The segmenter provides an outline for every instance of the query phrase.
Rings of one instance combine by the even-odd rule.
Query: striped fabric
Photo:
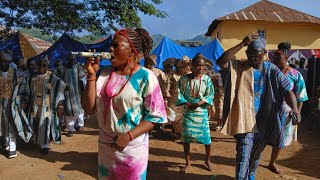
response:
[[[292,90],[295,94],[297,99],[297,102],[303,102],[308,100],[307,92],[303,76],[302,75],[300,72],[292,68],[290,68],[290,69],[286,75],[292,85]],[[285,138],[284,142],[284,146],[287,146],[291,144],[293,139],[294,140],[297,141],[297,134],[298,126],[296,125],[292,125],[292,123],[287,121],[285,126],[284,137]],[[289,113],[291,110],[291,109],[284,101],[283,108],[285,112],[285,116],[288,117]]]
[[[249,170],[249,174],[250,180],[254,180],[255,179],[256,171],[258,167],[260,158],[261,158],[261,155],[267,144],[266,141],[265,142],[263,138],[262,140],[262,136],[257,136],[257,134],[255,134],[255,136],[252,149],[251,152],[250,159]]]
[[[68,116],[74,116],[79,115],[83,112],[82,110],[81,99],[81,95],[84,89],[83,85],[84,87],[83,77],[85,77],[85,74],[80,65],[76,64],[71,68],[65,68],[62,80],[64,81],[69,88],[68,92],[66,89],[65,94],[65,98],[64,105],[65,115]]]
[[[234,136],[234,137],[236,141],[236,147],[237,155],[236,153],[235,178],[237,180],[247,180],[249,176],[249,165],[251,153],[252,148],[254,139],[254,133],[246,133],[244,134],[238,134]]]
[[[212,76],[212,80],[214,87],[215,94],[214,95],[214,115],[213,120],[218,121],[222,119],[223,109],[224,94],[224,90],[222,82],[221,75],[220,73],[216,73]]]
[[[0,136],[2,136],[6,138],[6,139],[11,138],[15,138],[16,136],[15,124],[12,118],[16,116],[16,112],[13,110],[16,108],[16,104],[19,103],[17,98],[17,94],[19,85],[20,84],[23,77],[21,75],[17,70],[13,68],[9,68],[9,69],[6,76],[3,75],[3,72],[0,71],[0,77],[2,82],[8,82],[13,84],[9,84],[5,83],[1,85],[1,93],[3,93],[7,90],[11,90],[13,91],[8,93],[12,94],[8,98],[6,97],[0,98]],[[22,123],[17,121],[18,122],[15,123],[20,124]]]
[[[263,63],[267,71],[266,88],[261,96],[261,101],[259,109],[256,115],[257,122],[258,132],[255,136],[252,152],[250,159],[250,179],[254,179],[259,164],[259,160],[264,149],[268,145],[281,148],[284,146],[284,129],[286,118],[286,114],[282,107],[283,102],[283,98],[286,93],[292,89],[292,85],[287,77],[274,65],[270,63]]]
[[[179,83],[179,91],[178,98],[176,104],[178,105],[182,105],[186,103],[196,103],[202,100],[206,102],[206,104],[197,108],[193,111],[189,110],[185,107],[183,116],[182,125],[182,135],[181,133],[182,142],[189,143],[198,143],[207,145],[211,143],[211,138],[210,134],[208,114],[207,105],[212,105],[213,101],[214,91],[213,85],[210,77],[204,74],[200,80],[196,79],[191,79],[190,76],[185,75],[180,78]],[[199,97],[195,97],[192,95],[190,82],[193,87],[193,92],[199,92]]]
[[[253,80],[253,68],[243,61],[233,60],[228,63],[229,65],[226,73],[225,82],[225,94],[223,108],[223,121],[224,126],[221,132],[224,134],[233,135],[237,134],[246,133],[256,132],[256,122],[254,109]]]
[[[51,136],[55,142],[61,142],[61,133],[59,129],[59,121],[56,110],[59,102],[64,99],[64,95],[65,83],[60,79],[56,76],[51,73],[52,72],[47,72],[47,74],[41,76],[33,77],[31,84],[31,97],[30,99],[32,103],[32,110],[30,116],[30,120],[32,125],[34,129],[34,137],[37,138],[37,144],[44,145],[48,144]]]
[[[283,135],[285,119],[285,114],[282,108],[283,98],[286,93],[292,88],[292,86],[287,77],[274,65],[265,61],[264,65],[267,71],[266,83],[266,87],[265,91],[261,96],[261,105],[256,115],[256,118],[259,138],[267,144],[273,146],[279,147],[283,147],[284,139]]]
[[[13,118],[16,128],[17,132],[21,139],[28,143],[32,136],[32,128],[29,119],[29,112],[30,102],[28,96],[30,93],[29,83],[31,79],[29,77],[31,76],[28,74],[24,73],[20,76],[19,80],[20,82],[18,86],[17,84],[15,90],[13,93],[12,109],[13,113]]]

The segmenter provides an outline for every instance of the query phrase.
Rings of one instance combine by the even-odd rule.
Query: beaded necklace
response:
[[[114,95],[110,95],[108,90],[108,86],[111,79],[113,75],[114,71],[112,72],[111,73],[109,77],[105,87],[105,91],[108,97],[110,97],[110,99],[112,99],[117,96],[122,92],[126,85],[130,80],[132,76],[133,72],[135,68],[135,66],[131,71],[128,79],[127,80],[120,89],[119,92]]]

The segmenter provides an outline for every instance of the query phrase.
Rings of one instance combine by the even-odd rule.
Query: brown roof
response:
[[[51,47],[52,44],[48,42],[37,38],[24,33],[23,34],[31,44],[35,46],[37,48],[43,50],[41,51],[45,51],[50,47]]]
[[[301,23],[305,23],[320,24],[320,18],[286,7],[266,0],[262,0],[248,7],[241,10],[219,18],[214,20],[209,27],[206,36],[211,36],[211,34],[216,28],[221,21],[229,20],[250,21],[263,21],[272,22]]]

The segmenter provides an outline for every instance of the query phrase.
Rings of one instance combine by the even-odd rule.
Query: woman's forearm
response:
[[[85,113],[89,114],[93,114],[95,110],[96,92],[96,81],[92,81],[92,80],[87,82],[83,97],[82,101],[82,105],[85,112]]]
[[[154,123],[144,120],[140,122],[136,127],[129,131],[130,135],[131,135],[132,139],[134,139],[147,132],[153,129],[154,125]]]

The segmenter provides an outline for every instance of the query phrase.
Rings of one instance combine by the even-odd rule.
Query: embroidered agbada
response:
[[[211,143],[211,138],[210,134],[208,113],[207,106],[212,105],[213,101],[214,91],[213,85],[210,77],[206,75],[202,75],[201,79],[192,79],[189,75],[185,75],[180,78],[178,85],[179,85],[178,92],[178,97],[176,103],[177,105],[181,105],[187,103],[196,103],[202,100],[206,102],[205,104],[199,107],[192,111],[187,109],[186,106],[184,109],[182,125],[182,132],[181,136],[182,142],[187,143],[198,143],[207,145]]]
[[[19,108],[20,102],[20,94],[18,93],[18,89],[20,84],[23,79],[23,75],[16,69],[10,67],[8,71],[4,72],[0,71],[0,136],[3,136],[7,138],[15,138],[17,131],[16,131],[18,126],[18,135],[22,136],[23,130],[21,133],[21,124],[23,123],[19,115],[20,107]]]
[[[297,100],[297,102],[303,102],[308,100],[307,92],[305,82],[303,77],[301,73],[298,71],[292,68],[290,68],[286,75],[292,85],[292,90],[296,96]],[[293,140],[297,141],[297,130],[298,126],[294,125],[292,125],[292,122],[290,122],[286,121],[285,125],[284,138],[284,146],[290,145],[292,141]],[[284,100],[283,107],[286,119],[288,118],[289,113],[291,110],[291,108],[287,105],[285,101]]]
[[[83,70],[80,65],[76,64],[71,68],[67,68],[69,67],[64,68],[62,81],[63,80],[69,88],[70,89],[65,91],[64,112],[66,116],[74,116],[79,115],[83,113],[81,102],[81,95],[84,89],[84,80],[85,74]]]
[[[111,80],[109,77],[114,68],[110,67],[102,70],[96,83],[97,95],[96,104],[98,124],[101,130],[99,137],[98,161],[99,171],[98,179],[146,179],[148,156],[148,147],[149,142],[148,133],[143,134],[133,140],[125,147],[123,151],[117,151],[109,145],[115,142],[115,137],[120,134],[125,133],[134,128],[143,120],[155,123],[167,123],[165,106],[159,83],[153,72],[143,67],[133,74],[129,81],[123,89],[121,93],[112,99],[109,97],[118,93],[129,77],[113,73]],[[108,86],[106,86],[109,79]]]
[[[61,132],[59,128],[59,120],[57,114],[57,107],[59,102],[64,99],[64,91],[66,84],[59,78],[50,72],[48,71],[46,74],[37,76],[32,78],[31,85],[31,92],[30,90],[31,96],[30,100],[32,103],[32,109],[30,115],[30,120],[33,128],[35,128],[33,132],[36,139],[37,144],[44,145],[48,144],[51,136],[55,142],[61,142]]]

